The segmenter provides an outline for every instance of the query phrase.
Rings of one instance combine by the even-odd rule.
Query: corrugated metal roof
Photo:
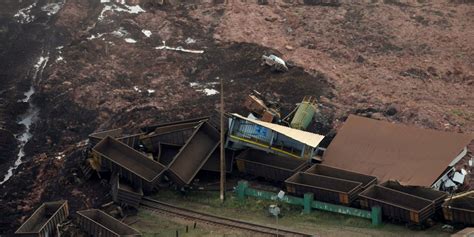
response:
[[[445,170],[449,165],[474,138],[473,134],[452,133],[418,128],[360,117],[351,114],[325,152],[323,158],[323,164],[329,165],[357,172],[375,176],[381,181],[396,180],[405,185],[431,186]]]
[[[307,145],[311,147],[317,147],[324,137],[324,136],[317,134],[304,131],[291,128],[276,124],[265,122],[259,120],[251,119],[244,117],[238,114],[234,113],[232,115],[238,118],[254,123],[267,128],[291,138]]]

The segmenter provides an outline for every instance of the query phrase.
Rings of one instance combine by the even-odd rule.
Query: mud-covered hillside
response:
[[[289,112],[305,95],[319,98],[320,110],[310,131],[324,134],[334,132],[349,113],[439,130],[474,132],[474,27],[474,5],[468,1],[411,1],[391,0],[343,2],[340,6],[311,6],[272,0],[268,5],[236,1],[219,4],[202,3],[146,4],[136,5],[140,1],[60,0],[5,1],[0,11],[0,80],[0,142],[0,174],[6,173],[15,162],[20,152],[24,152],[23,163],[12,171],[12,178],[0,185],[0,208],[3,217],[0,232],[9,233],[43,201],[68,197],[72,210],[101,205],[106,196],[100,190],[100,182],[83,182],[79,176],[78,164],[87,135],[96,130],[122,126],[131,131],[145,124],[188,118],[214,113],[219,100],[219,80],[223,79],[227,111],[244,112],[242,103],[246,95],[255,89],[280,100],[283,112]],[[273,73],[261,63],[261,55],[272,52],[295,65],[287,73]],[[165,49],[164,44],[172,48],[180,47],[204,52],[192,53]],[[31,90],[31,99],[24,94]],[[25,134],[28,139],[19,140]]]

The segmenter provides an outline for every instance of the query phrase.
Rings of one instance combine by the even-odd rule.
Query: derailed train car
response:
[[[35,237],[41,237],[52,236],[56,233],[57,225],[64,221],[69,215],[68,205],[67,201],[56,201],[54,202],[46,202],[41,205],[19,228],[15,233],[16,236]]]
[[[141,233],[129,226],[123,223],[102,211],[97,209],[90,209],[88,210],[78,211],[78,222],[82,229],[90,235],[94,236],[107,237],[121,237],[119,236],[137,237],[142,236]]]
[[[101,166],[110,171],[118,174],[122,178],[130,183],[134,188],[142,188],[146,191],[152,191],[160,179],[166,167],[159,163],[150,159],[143,154],[133,149],[125,144],[110,137],[107,137],[93,148],[93,152],[97,154],[100,158]]]
[[[168,173],[175,183],[181,186],[190,184],[192,180],[196,175],[198,171],[202,168],[214,151],[220,144],[219,137],[219,133],[216,129],[206,122],[200,125],[186,143],[186,145],[181,148],[178,154],[174,157],[173,161],[169,164]]]

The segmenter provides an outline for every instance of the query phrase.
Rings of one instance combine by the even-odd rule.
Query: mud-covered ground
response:
[[[18,117],[27,110],[27,105],[17,102],[33,83],[36,90],[32,101],[40,110],[38,120],[31,129],[33,137],[26,147],[27,154],[12,178],[0,187],[0,207],[2,214],[0,232],[10,233],[43,201],[68,198],[72,211],[88,207],[96,207],[111,199],[106,194],[107,187],[96,180],[86,182],[81,179],[78,164],[82,155],[80,147],[88,134],[96,130],[122,126],[131,131],[142,125],[215,113],[220,95],[205,92],[219,90],[220,77],[224,82],[226,109],[231,112],[246,113],[241,104],[249,92],[254,89],[279,99],[284,113],[288,112],[305,96],[316,96],[320,103],[320,112],[311,131],[326,134],[333,132],[350,113],[423,127],[449,131],[474,132],[474,96],[474,36],[474,6],[470,3],[451,1],[429,1],[405,2],[393,0],[347,3],[339,7],[298,5],[279,2],[268,5],[234,2],[223,4],[183,4],[160,6],[143,6],[143,11],[131,11],[128,7],[139,1],[127,1],[128,5],[101,2],[97,0],[66,0],[59,11],[49,16],[41,8],[49,3],[63,1],[38,1],[29,14],[38,16],[29,23],[19,22],[15,14],[37,1],[26,0],[21,2],[7,1],[7,7],[1,9],[0,27],[1,61],[0,110],[1,120],[0,141],[13,141],[12,137],[23,129],[16,124]],[[261,54],[273,52],[296,65],[286,73],[274,73],[260,64]],[[32,82],[29,73],[37,60],[46,50],[49,60],[40,77]],[[7,165],[16,155],[15,143],[0,143],[0,152]],[[198,54],[156,49],[166,41],[166,46],[205,51]],[[103,11],[104,7],[115,10]]]

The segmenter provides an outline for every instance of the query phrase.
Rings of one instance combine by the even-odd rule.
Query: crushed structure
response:
[[[316,157],[319,146],[319,143],[323,140],[324,136],[283,126],[254,119],[247,118],[235,113],[231,115],[229,126],[228,138],[226,147],[233,149],[241,149],[245,147],[261,150],[272,153],[296,158],[307,159],[319,159]]]
[[[452,173],[452,169],[467,153],[466,147],[473,139],[472,135],[444,132],[417,128],[350,115],[347,120],[325,152],[323,158],[323,164],[361,173],[375,176],[382,182],[394,179],[404,185],[432,187],[443,190],[449,188],[454,176],[448,176]]]

